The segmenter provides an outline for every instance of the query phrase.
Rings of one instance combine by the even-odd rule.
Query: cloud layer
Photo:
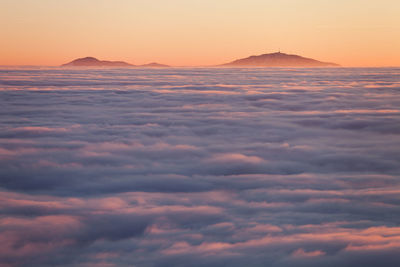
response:
[[[165,69],[143,70],[62,70],[56,69],[0,70],[0,266],[7,266],[300,266],[400,266],[400,224],[400,68],[382,69]]]

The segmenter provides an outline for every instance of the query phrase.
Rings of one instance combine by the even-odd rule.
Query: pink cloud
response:
[[[256,156],[248,156],[243,154],[237,153],[227,153],[223,154],[218,154],[214,155],[206,161],[209,161],[207,162],[227,163],[243,163],[258,164],[263,162],[265,161],[261,158]]]
[[[72,129],[61,127],[51,127],[53,128],[47,127],[32,126],[28,126],[26,127],[21,127],[13,128],[14,131],[33,132],[39,133],[48,132],[53,132],[58,133],[67,132],[71,130]],[[73,128],[76,128],[78,126],[73,126]]]
[[[311,257],[316,257],[325,255],[326,253],[320,250],[312,251],[305,251],[301,248],[292,253],[291,256],[298,258]]]

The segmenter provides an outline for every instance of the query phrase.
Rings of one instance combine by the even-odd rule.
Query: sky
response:
[[[59,65],[80,57],[91,56],[107,60],[122,60],[135,64],[142,64],[155,61],[171,65],[206,65],[219,64],[252,55],[281,51],[313,58],[324,61],[336,62],[345,66],[400,66],[400,1],[396,0],[283,0],[279,1],[261,0],[201,0],[155,0],[151,1],[135,0],[0,0],[0,65]]]

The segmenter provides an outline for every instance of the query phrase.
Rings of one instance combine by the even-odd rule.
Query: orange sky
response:
[[[92,56],[106,60],[122,60],[135,64],[141,64],[154,61],[172,65],[207,65],[223,63],[251,55],[280,51],[337,63],[347,66],[400,66],[400,0],[217,0],[8,0],[0,0],[0,65],[59,65],[79,57]]]

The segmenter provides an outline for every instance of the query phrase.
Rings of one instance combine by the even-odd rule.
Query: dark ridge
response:
[[[159,68],[170,67],[169,65],[161,64],[154,62],[146,64],[143,65],[140,65],[140,67],[146,67]]]
[[[66,64],[63,64],[62,67],[133,67],[136,66],[122,61],[107,61],[99,60],[93,57],[86,57],[84,58],[80,58],[72,61]]]
[[[335,67],[339,66],[338,64],[326,62],[323,62],[309,58],[302,57],[302,56],[286,54],[284,53],[278,52],[276,53],[264,54],[256,56],[252,56],[245,58],[239,59],[219,66],[234,67]]]

